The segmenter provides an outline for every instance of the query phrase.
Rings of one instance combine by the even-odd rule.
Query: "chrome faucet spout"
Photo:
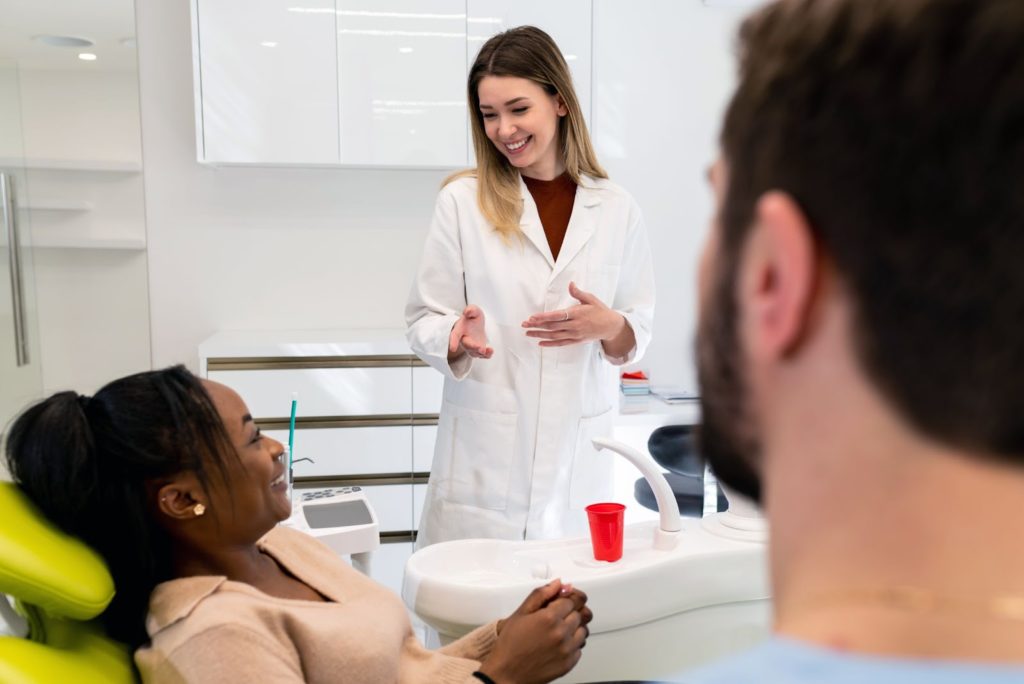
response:
[[[659,528],[655,533],[654,547],[660,549],[670,549],[676,545],[682,526],[677,503],[671,488],[655,462],[649,455],[644,454],[621,442],[605,438],[594,438],[593,443],[597,449],[608,449],[624,457],[638,468],[651,487],[658,506],[660,519]]]

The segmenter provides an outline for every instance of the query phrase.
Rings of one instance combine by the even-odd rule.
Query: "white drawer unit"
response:
[[[302,397],[298,405],[298,417],[315,417],[387,415],[409,415],[412,403],[411,368],[412,359],[406,358],[382,357],[363,361],[368,364],[403,363],[405,367],[383,367],[377,366],[332,368],[328,359],[323,360],[324,368],[288,368],[289,360],[273,360],[248,364],[236,364],[240,369],[230,369],[230,362],[219,363],[211,367],[207,378],[230,386],[242,395],[254,415],[266,418],[288,416],[292,392]],[[213,370],[225,367],[229,370]]]
[[[311,461],[300,461],[294,464],[294,476],[302,478],[332,478],[340,474],[355,475],[378,475],[398,472],[403,473],[416,470],[408,425],[402,426],[382,426],[303,429],[296,439],[294,457],[309,457]],[[287,443],[289,433],[285,430],[264,430],[264,433],[283,443]],[[436,435],[436,427],[413,428],[414,440],[417,431],[433,429]]]
[[[431,469],[437,435],[437,424],[432,425],[419,425],[413,427],[413,441],[412,446],[413,472],[418,474],[429,473]]]
[[[441,408],[444,376],[426,365],[419,367],[414,367],[412,371],[412,392],[413,412],[417,414],[438,414]]]
[[[297,412],[294,441],[294,485],[296,494],[346,486],[360,486],[378,516],[382,546],[371,563],[371,576],[398,592],[405,561],[411,553],[433,454],[444,378],[413,355],[406,342],[403,330],[341,330],[337,331],[219,333],[200,345],[200,375],[233,388],[241,395],[261,429],[276,440],[287,443],[292,394],[297,394]]]

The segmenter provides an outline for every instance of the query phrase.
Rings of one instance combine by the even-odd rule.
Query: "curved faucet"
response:
[[[593,444],[598,450],[608,449],[624,457],[638,468],[651,487],[658,505],[660,520],[659,529],[655,531],[654,548],[665,550],[674,548],[678,542],[678,537],[682,527],[677,503],[671,488],[653,459],[648,455],[644,454],[621,442],[605,438],[593,438]]]

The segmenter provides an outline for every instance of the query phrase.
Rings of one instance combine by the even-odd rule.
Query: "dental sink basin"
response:
[[[764,522],[756,513],[737,504],[736,509],[699,519],[682,519],[664,511],[660,521],[631,524],[625,527],[622,559],[614,562],[595,561],[589,538],[517,541],[475,539],[440,543],[416,552],[407,563],[402,594],[407,606],[440,635],[442,643],[449,643],[479,626],[512,613],[533,588],[558,577],[586,592],[594,615],[587,646],[578,665],[562,682],[659,679],[749,646],[769,635],[770,609],[766,562]],[[601,446],[615,451],[636,462],[645,457],[617,443],[602,440]],[[645,464],[640,468],[658,494],[660,471]]]

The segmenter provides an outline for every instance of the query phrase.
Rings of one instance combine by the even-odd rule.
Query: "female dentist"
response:
[[[537,28],[524,26],[496,35],[483,45],[468,75],[468,97],[477,167],[450,176],[439,194],[421,262],[406,309],[409,342],[417,355],[446,376],[432,471],[419,529],[418,547],[442,541],[476,537],[515,539],[556,538],[586,534],[585,504],[609,498],[612,487],[611,457],[596,452],[590,440],[610,434],[617,405],[617,366],[640,359],[650,340],[654,302],[654,286],[650,251],[639,208],[629,194],[609,180],[596,159],[565,60],[552,38]]]

